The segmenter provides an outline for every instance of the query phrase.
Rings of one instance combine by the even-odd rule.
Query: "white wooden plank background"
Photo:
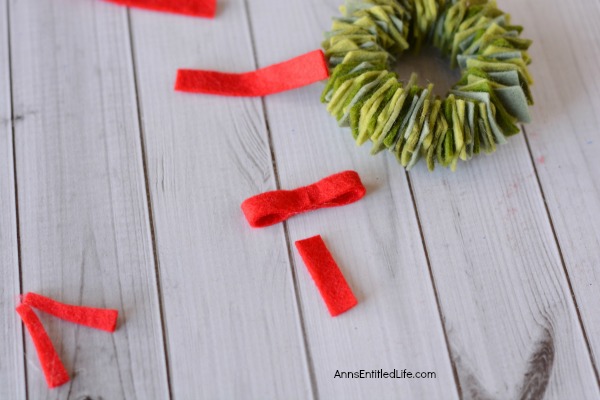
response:
[[[0,312],[2,316],[0,326],[0,384],[0,399],[19,399],[25,397],[25,372],[23,364],[23,344],[20,320],[14,310],[20,290],[18,257],[16,207],[14,173],[10,82],[9,45],[9,30],[6,1],[0,1],[0,59],[5,61],[0,63]]]
[[[237,99],[200,96],[172,92],[176,68],[201,65],[218,70],[228,69],[235,65],[242,70],[254,69],[254,65],[244,5],[241,0],[233,0],[222,5],[216,20],[209,21],[131,10],[131,17],[144,141],[146,146],[149,187],[151,196],[166,321],[172,389],[175,398],[309,399],[312,393],[306,355],[283,231],[281,225],[259,231],[250,230],[241,213],[240,204],[246,196],[275,188],[272,164],[260,99]]]
[[[507,3],[507,8],[520,18],[536,41],[531,53],[536,62],[534,70],[537,82],[535,93],[539,106],[533,108],[533,121],[526,129],[532,155],[559,243],[564,261],[596,364],[600,363],[600,246],[600,160],[597,155],[600,150],[599,119],[600,101],[600,79],[597,66],[600,55],[600,28],[596,22],[600,16],[600,2],[576,2],[569,6],[561,1],[544,11],[544,20],[534,17],[536,8],[546,8],[546,2],[537,0],[525,2],[514,0]],[[548,86],[542,82],[554,82]]]
[[[29,399],[52,398],[163,398],[168,396],[164,349],[143,172],[132,64],[128,36],[127,10],[99,2],[73,2],[69,0],[10,1],[13,103],[15,119],[16,166],[18,186],[22,281],[23,291],[34,291],[71,303],[114,308],[121,310],[120,328],[114,335],[79,327],[44,316],[42,320],[73,378],[68,384],[49,392],[41,375],[31,341],[27,341],[27,386]]]
[[[294,249],[293,263],[298,282],[307,338],[315,375],[316,392],[322,399],[339,398],[347,399],[390,398],[396,393],[404,393],[407,398],[456,398],[458,393],[416,220],[404,173],[394,165],[391,171],[384,157],[372,158],[366,155],[366,148],[357,150],[347,131],[339,129],[318,99],[323,85],[314,85],[304,90],[276,95],[264,99],[281,188],[300,187],[336,172],[348,169],[358,170],[370,194],[363,200],[351,206],[325,210],[297,217],[287,223],[290,243],[321,233],[359,299],[360,305],[342,318],[330,319],[300,258]],[[323,29],[329,24],[331,3],[313,2],[308,6],[304,0],[290,0],[279,3],[248,1],[259,67],[309,51],[320,41]],[[332,379],[336,370],[348,371],[382,368],[409,368],[424,371],[435,370],[440,378],[432,382],[427,380],[394,380],[390,382]],[[307,33],[297,36],[294,46],[290,46],[287,34],[303,30]]]
[[[600,256],[600,169],[594,152],[600,145],[597,110],[600,105],[600,84],[596,72],[600,59],[599,2],[590,0],[568,5],[557,0],[503,0],[500,6],[513,13],[513,22],[525,25],[525,35],[534,39],[532,72],[536,80],[534,122],[491,157],[480,157],[453,173],[440,169],[430,175],[422,165],[406,175],[390,155],[368,156],[368,146],[356,149],[346,129],[339,129],[318,101],[321,84],[260,99],[225,98],[176,93],[171,89],[177,67],[245,72],[316,49],[340,1],[222,1],[214,21],[123,8],[92,0],[0,0],[0,310],[3,324],[0,333],[0,398],[208,399],[337,398],[599,399],[600,299],[598,288]],[[24,340],[14,310],[18,290],[32,290],[69,302],[121,309],[120,328],[113,336],[41,318],[74,380],[58,390],[47,390],[30,340]],[[369,190],[366,199],[347,207],[315,212],[267,229],[251,230],[238,209],[242,199],[261,191],[301,186],[344,169],[357,169]],[[321,233],[359,299],[360,305],[340,318],[330,319],[292,242]],[[333,380],[334,371],[355,369],[402,368],[437,372],[436,380]],[[455,75],[441,70],[439,59],[409,57],[397,67],[403,77],[416,68],[426,78],[447,88]]]

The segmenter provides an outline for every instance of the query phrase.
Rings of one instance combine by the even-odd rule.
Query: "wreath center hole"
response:
[[[417,54],[409,50],[397,58],[392,67],[394,72],[398,73],[399,79],[405,83],[407,82],[412,72],[416,73],[418,77],[417,81],[420,86],[425,87],[430,83],[434,83],[433,93],[441,97],[445,97],[450,89],[458,82],[461,76],[459,68],[451,68],[449,58],[443,56],[439,50],[432,46],[425,45]]]

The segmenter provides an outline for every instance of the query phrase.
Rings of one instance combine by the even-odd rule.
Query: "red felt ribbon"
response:
[[[267,192],[248,198],[240,205],[251,227],[266,227],[283,221],[297,214],[322,208],[333,207],[345,205],[358,201],[365,195],[366,191],[356,171],[345,171],[330,176],[310,185],[293,190],[279,190]]]
[[[68,321],[93,328],[103,330],[110,332],[114,332],[116,327],[118,312],[117,310],[96,308],[70,305],[58,302],[50,298],[31,292],[24,295],[22,299],[22,303],[62,319]]]
[[[173,13],[199,17],[214,18],[216,11],[216,0],[104,0],[106,1],[126,6],[142,8],[156,11]]]
[[[322,50],[315,50],[287,61],[269,66],[255,71],[237,74],[214,71],[180,69],[177,73],[175,90],[179,91],[231,96],[263,96],[297,88],[319,81],[327,79],[329,75],[327,63]]]
[[[117,310],[68,305],[40,295],[29,292],[22,297],[22,303],[16,308],[34,343],[48,386],[52,388],[59,386],[69,381],[69,377],[45,330],[38,317],[33,311],[32,307],[67,321],[110,332],[114,332],[118,314]]]
[[[20,304],[16,309],[22,320],[34,343],[47,384],[50,388],[54,388],[60,386],[69,381],[69,376],[52,343],[39,319],[30,306],[25,304]]]
[[[305,263],[331,315],[336,316],[354,307],[358,303],[352,291],[341,272],[337,264],[328,250],[320,235],[295,242],[296,247]]]

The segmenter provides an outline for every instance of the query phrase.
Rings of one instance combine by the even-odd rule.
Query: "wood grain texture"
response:
[[[27,373],[29,398],[163,399],[168,396],[164,350],[143,173],[133,74],[125,9],[94,1],[46,0],[10,0],[11,38],[19,209],[24,291],[34,291],[68,303],[114,308],[120,311],[118,330],[113,335],[69,324],[44,315],[42,320],[72,378],[71,382],[58,389],[48,391],[31,342],[27,340]]]
[[[16,209],[14,175],[10,81],[9,48],[9,30],[7,14],[7,4],[5,0],[0,0],[0,61],[0,95],[0,322],[0,399],[21,399],[25,397],[25,384],[22,330],[19,317],[14,310],[18,301],[19,289],[19,276]]]
[[[514,21],[525,26],[525,35],[535,41],[530,53],[534,61],[531,70],[537,83],[534,87],[536,103],[532,110],[533,122],[525,127],[535,164],[570,278],[574,293],[597,367],[600,363],[600,243],[600,162],[598,156],[600,149],[600,79],[597,66],[600,62],[600,28],[597,22],[600,18],[600,3],[596,1],[568,3],[557,1],[530,1],[506,0],[506,9],[514,13]],[[536,18],[536,11],[544,8],[543,18]]]
[[[458,370],[463,397],[468,398],[510,398],[522,395],[531,399],[546,393],[547,398],[597,398],[598,389],[584,338],[570,294],[550,225],[547,218],[525,142],[521,135],[492,157],[481,157],[454,174],[441,170],[429,175],[422,166],[411,175],[414,191],[441,303],[453,357]],[[267,108],[276,151],[280,140],[285,143],[283,156],[277,158],[282,181],[287,174],[283,166],[295,157],[311,161],[296,164],[295,170],[303,172],[316,164],[321,170],[335,159],[345,157],[342,146],[319,142],[303,130],[322,132],[318,127],[309,125],[316,112],[304,113],[303,106],[290,107],[281,119],[289,120],[293,114],[302,114],[296,124],[290,123],[284,131],[288,136],[304,135],[297,143],[288,143],[274,125],[282,109],[275,105],[276,113]],[[285,27],[288,31],[304,32],[297,37],[307,37],[311,28],[305,20],[294,24],[301,12],[298,8],[291,11],[282,7],[278,16],[287,12],[293,14]],[[276,48],[284,33],[272,35],[273,22],[267,26],[265,21],[254,24],[259,32],[262,25],[265,35],[256,39],[260,50],[268,34],[273,38],[269,44]],[[314,146],[306,157],[295,155],[305,139]],[[365,244],[365,229],[343,229],[347,236],[359,231],[360,244]],[[287,94],[267,99],[267,105],[285,103]],[[424,75],[435,82],[440,76],[424,69]],[[382,220],[371,217],[372,224],[378,229],[383,225]],[[342,257],[360,246],[356,244],[341,251]],[[388,163],[391,172],[399,168],[389,156]],[[411,65],[404,65],[403,76],[408,76]],[[373,257],[373,246],[366,246],[369,257]],[[318,6],[310,5],[310,11],[318,15]],[[283,54],[283,44],[272,54]],[[294,235],[294,222],[290,222],[290,236]],[[551,357],[535,356],[546,353],[552,348]],[[387,218],[389,222],[390,204],[387,200]],[[330,151],[333,147],[338,153],[332,156]],[[276,60],[266,59],[265,64]]]
[[[516,136],[490,157],[480,157],[463,166],[454,174],[444,169],[430,175],[422,165],[410,174],[419,213],[445,320],[450,344],[465,398],[516,398],[525,386],[532,386],[528,376],[550,375],[548,386],[544,391],[547,399],[582,398],[598,398],[598,388],[585,342],[554,239],[546,214],[523,136]],[[540,347],[540,341],[553,349],[550,363],[536,363],[532,375],[531,362]]]
[[[581,398],[599,398],[598,385],[555,240],[523,135],[517,135],[490,156],[479,156],[467,163],[461,163],[455,173],[439,168],[431,175],[422,163],[409,174],[444,318],[453,359],[457,367],[462,393],[465,398],[538,398],[543,395],[548,399]],[[401,65],[401,76],[408,76],[411,65]],[[427,77],[436,76],[425,68],[421,73]]]
[[[534,168],[523,136],[517,136],[491,157],[482,157],[453,174],[446,171],[432,177],[422,167],[411,175],[425,237],[444,313],[449,338],[465,397],[502,398],[510,397],[535,398],[545,394],[546,398],[599,398],[597,376],[590,359],[584,335],[572,299],[568,281],[539,189]],[[410,66],[402,66],[406,77],[410,71]],[[441,74],[432,74],[425,68],[425,75],[437,77]],[[517,15],[533,15],[531,9]],[[538,78],[536,88],[546,84]],[[537,11],[547,7],[539,3]],[[513,18],[515,23],[528,23]]]
[[[293,258],[318,396],[323,399],[386,399],[403,398],[457,398],[458,394],[407,181],[403,170],[386,162],[384,157],[369,158],[367,147],[357,150],[348,131],[339,128],[319,101],[321,83],[290,92],[267,97],[265,103],[282,188],[289,189],[312,183],[330,174],[351,168],[358,172],[367,188],[367,196],[359,202],[345,207],[326,209],[296,217],[288,221],[289,239],[291,243],[320,233],[358,299],[359,306],[332,320],[305,266],[295,250]],[[319,47],[321,37],[335,11],[332,2],[291,0],[277,3],[248,1],[259,67],[282,61]],[[435,371],[437,379],[333,379],[336,372],[382,369],[406,369],[410,371]]]
[[[600,271],[600,169],[598,165],[600,89],[597,67],[600,57],[599,1],[567,3],[556,0],[501,0],[500,4],[534,41],[532,73],[535,77],[533,123],[491,157],[481,156],[452,173],[441,168],[431,175],[422,164],[406,175],[390,153],[369,157],[369,145],[356,149],[348,129],[340,129],[319,102],[320,84],[258,100],[175,93],[173,87],[177,67],[242,72],[252,70],[316,49],[343,0],[222,0],[215,21],[124,8],[96,0],[0,0],[0,316],[0,399],[215,399],[389,399],[403,398],[528,399],[600,399],[597,365],[600,352]],[[48,391],[30,339],[24,353],[21,327],[14,309],[20,287],[18,231],[20,235],[23,288],[72,303],[120,309],[119,329],[113,336],[41,316],[73,380],[60,389]],[[344,169],[358,170],[369,192],[358,204],[308,213],[267,229],[250,229],[238,207],[245,198],[270,189],[299,187]],[[293,242],[320,233],[358,298],[359,306],[336,318],[330,318]],[[396,69],[404,79],[415,69],[442,94],[458,76],[433,51],[401,58]],[[436,371],[437,379],[357,380],[334,379],[335,372],[380,369]],[[13,160],[13,122],[16,152]]]
[[[260,99],[229,98],[173,92],[176,68],[192,68],[242,72],[255,69],[243,1],[220,2],[216,20],[210,21],[131,10],[131,17],[151,196],[166,321],[173,393],[174,398],[239,399],[311,399],[310,379],[287,250],[281,225],[263,229],[251,229],[243,217],[239,204],[246,198],[275,187],[272,163]]]

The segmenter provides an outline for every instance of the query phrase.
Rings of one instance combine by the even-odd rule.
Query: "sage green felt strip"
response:
[[[331,31],[326,33],[323,48],[331,69],[330,77],[321,98],[340,126],[349,126],[357,145],[372,141],[372,155],[386,148],[393,152],[402,166],[409,170],[424,156],[431,171],[437,163],[455,169],[460,161],[467,161],[480,152],[489,153],[495,151],[496,145],[507,143],[506,138],[519,132],[517,123],[531,121],[529,107],[533,102],[529,86],[534,82],[527,68],[531,61],[528,51],[532,41],[520,37],[523,27],[511,24],[511,16],[498,9],[494,0],[348,0],[340,9],[343,15],[333,19]],[[418,51],[422,45],[433,45],[450,58],[450,65],[460,67],[461,77],[444,99],[434,95],[432,83],[426,88],[418,86],[415,73],[406,84],[399,81],[396,74],[390,71],[390,64],[409,48]]]

